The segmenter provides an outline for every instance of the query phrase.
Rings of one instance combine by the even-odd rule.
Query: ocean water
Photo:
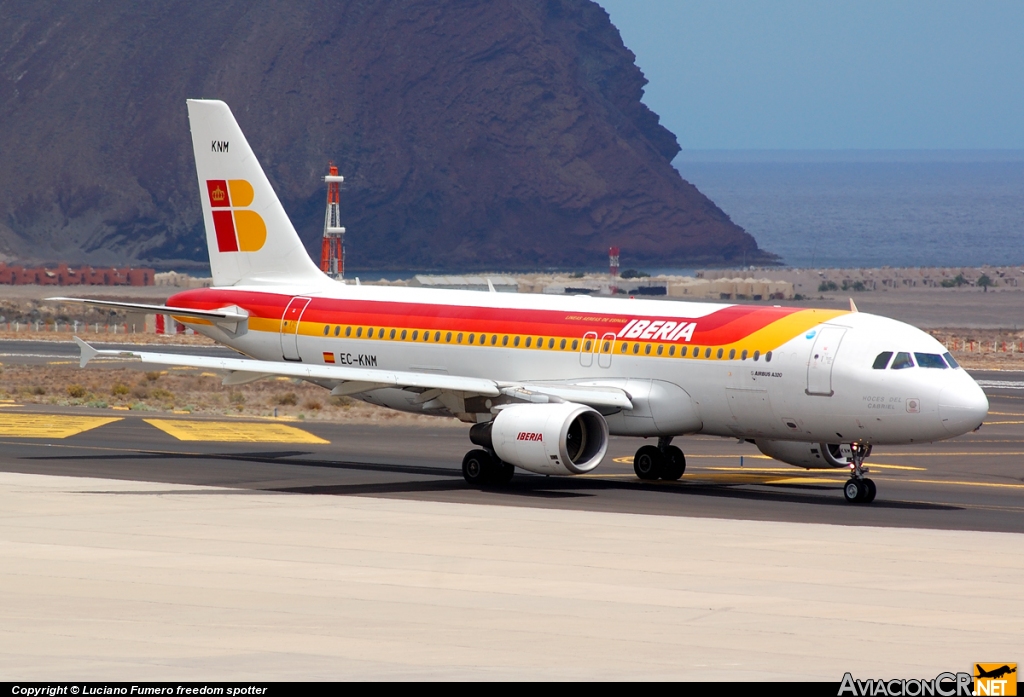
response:
[[[797,267],[842,267],[1000,265],[1024,265],[1024,151],[684,151],[673,161],[679,172],[756,238],[761,248],[781,256],[784,264]]]

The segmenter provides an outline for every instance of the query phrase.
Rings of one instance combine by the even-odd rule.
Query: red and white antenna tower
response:
[[[609,271],[611,282],[609,289],[612,294],[617,293],[618,290],[616,282],[619,276],[619,257],[620,249],[617,247],[609,247]]]
[[[340,280],[344,277],[344,241],[345,228],[340,225],[340,184],[344,181],[344,177],[338,175],[338,168],[329,161],[329,174],[322,179],[327,183],[327,202],[322,244],[321,267],[322,271],[333,278]]]

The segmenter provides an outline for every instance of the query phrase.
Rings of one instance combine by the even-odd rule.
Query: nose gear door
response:
[[[301,361],[297,346],[298,332],[301,318],[311,299],[307,297],[293,297],[283,313],[281,321],[280,337],[283,360],[296,361]]]
[[[821,326],[815,339],[808,362],[806,394],[811,395],[832,396],[832,372],[835,358],[846,328],[830,326]]]

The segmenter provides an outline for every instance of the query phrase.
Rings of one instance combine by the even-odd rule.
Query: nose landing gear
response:
[[[854,442],[851,446],[852,455],[851,472],[851,477],[845,484],[843,489],[844,497],[848,503],[870,503],[876,498],[876,485],[872,480],[864,476],[869,470],[863,466],[863,460],[870,451],[870,446],[866,446],[862,443]]]
[[[650,481],[661,479],[668,481],[676,481],[685,473],[686,463],[684,453],[680,448],[670,445],[672,436],[659,438],[658,446],[643,446],[637,450],[634,459],[634,471],[641,480]]]

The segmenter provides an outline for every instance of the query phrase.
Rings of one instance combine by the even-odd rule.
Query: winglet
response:
[[[852,297],[849,298],[850,307],[850,311],[855,313],[859,311]]]
[[[83,369],[91,359],[98,355],[99,351],[75,335],[74,339],[81,349],[80,366]]]

